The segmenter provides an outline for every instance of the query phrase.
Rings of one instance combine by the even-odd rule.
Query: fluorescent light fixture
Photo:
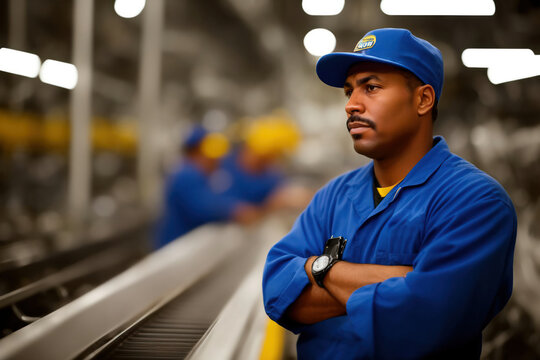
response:
[[[518,59],[533,56],[534,52],[530,49],[516,49],[494,48],[470,48],[463,51],[461,57],[463,63],[466,67],[473,68],[488,68],[497,64],[510,64],[514,62]]]
[[[317,28],[310,31],[305,35],[304,40],[304,45],[307,51],[311,54],[315,56],[321,56],[331,52],[334,50],[336,43],[336,39],[333,33],[326,29],[321,28]]]
[[[510,63],[500,63],[488,68],[487,73],[488,78],[493,84],[497,84],[538,76],[540,76],[540,55],[535,55],[533,56],[528,56],[516,59]]]
[[[302,7],[305,13],[309,15],[316,16],[327,16],[336,15],[340,13],[343,9],[345,0],[302,0]]]
[[[495,12],[495,5],[493,0],[382,0],[380,4],[381,10],[388,15],[415,15],[426,16],[430,15],[451,16],[492,16]]]
[[[42,82],[56,86],[61,87],[68,89],[72,89],[76,86],[78,78],[78,72],[76,67],[72,64],[48,59],[44,61],[39,74],[39,77]]]
[[[40,59],[37,55],[7,48],[0,48],[0,71],[2,71],[27,77],[34,78],[38,76],[41,63]]]
[[[114,4],[114,8],[117,14],[122,17],[127,18],[131,18],[135,17],[141,13],[145,6],[146,0],[116,0]]]

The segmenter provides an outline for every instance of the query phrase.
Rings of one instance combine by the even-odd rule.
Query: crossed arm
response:
[[[352,293],[359,288],[366,285],[381,282],[393,277],[402,277],[414,269],[409,266],[389,266],[373,264],[358,264],[342,261],[335,264],[326,275],[324,279],[325,288],[319,287],[315,282],[311,274],[311,266],[317,256],[312,256],[307,261],[305,265],[305,270],[311,283],[306,287],[298,298],[288,309],[286,315],[290,319],[303,324],[312,324],[329,318],[346,314],[346,303]]]

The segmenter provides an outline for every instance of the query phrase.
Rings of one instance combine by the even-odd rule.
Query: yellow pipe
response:
[[[279,325],[272,320],[268,320],[266,328],[266,333],[264,341],[262,347],[259,359],[262,360],[278,360],[282,359],[283,355],[285,339],[285,330]]]

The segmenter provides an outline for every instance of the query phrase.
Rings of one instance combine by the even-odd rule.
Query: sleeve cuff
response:
[[[298,257],[290,261],[292,262],[288,265],[296,269],[292,275],[291,279],[283,289],[279,298],[274,305],[268,315],[275,321],[292,332],[297,333],[306,326],[291,321],[285,320],[283,316],[288,307],[297,299],[304,289],[309,284],[309,280],[304,267],[306,260],[305,258]]]

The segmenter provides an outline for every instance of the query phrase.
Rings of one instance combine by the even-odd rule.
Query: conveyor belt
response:
[[[252,255],[256,250],[257,242],[247,243],[242,252],[242,256],[232,259],[228,259],[214,271],[178,297],[174,299],[163,307],[146,316],[146,318],[126,330],[106,345],[98,353],[82,358],[108,359],[184,359],[212,324],[225,303],[236,289],[245,272],[253,265],[253,259]]]
[[[255,228],[246,229],[233,225],[209,225],[196,230],[158,250],[117,276],[63,307],[16,332],[0,340],[0,359],[41,359],[45,360],[98,359],[208,359],[250,359],[256,351],[258,336],[246,343],[253,328],[255,314],[263,314],[260,284],[264,259],[270,245],[285,232],[279,219],[269,219]]]

